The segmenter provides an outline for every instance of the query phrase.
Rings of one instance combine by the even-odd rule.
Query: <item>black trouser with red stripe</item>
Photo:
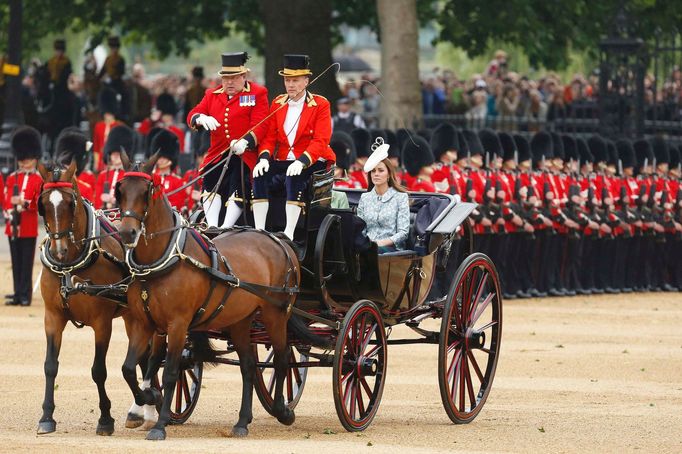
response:
[[[12,264],[12,268],[15,302],[27,301],[30,303],[32,296],[32,271],[35,253],[36,243],[36,237],[31,238],[19,238],[13,239],[9,238],[10,249]]]

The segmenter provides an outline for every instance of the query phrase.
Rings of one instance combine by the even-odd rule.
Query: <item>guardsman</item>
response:
[[[110,52],[105,61],[98,77],[110,86],[122,97],[125,95],[124,90],[123,76],[125,75],[125,60],[120,54],[120,39],[116,36],[112,36],[108,38],[108,44],[110,48]]]
[[[356,180],[350,177],[349,172],[351,166],[355,161],[355,152],[354,143],[350,135],[342,131],[335,131],[332,135],[330,141],[330,146],[334,152],[336,157],[336,166],[334,178],[334,187],[339,188],[345,188],[362,189],[361,184]]]
[[[328,146],[331,135],[331,112],[328,100],[321,96],[310,93],[306,89],[310,81],[309,56],[289,54],[284,56],[284,68],[279,73],[284,79],[284,83],[287,93],[274,98],[270,111],[272,116],[267,123],[267,132],[259,147],[259,160],[254,168],[253,209],[255,228],[264,230],[269,206],[268,198],[271,190],[286,190],[286,227],[284,233],[293,240],[295,230],[302,208],[305,204],[304,195],[311,174],[324,169],[335,162],[334,151]]]
[[[177,136],[179,144],[180,150],[184,150],[185,138],[184,131],[175,125],[175,117],[177,113],[177,105],[174,98],[169,93],[162,93],[157,97],[155,109],[152,112],[150,117],[145,119],[140,125],[138,130],[141,134],[146,135],[155,127],[161,127],[167,129]]]
[[[350,173],[351,179],[359,183],[362,189],[367,189],[368,187],[367,174],[363,171],[364,165],[370,154],[372,145],[371,136],[368,130],[364,128],[355,128],[350,134],[353,140],[355,149],[355,161],[351,164]]]
[[[5,196],[3,201],[6,220],[5,232],[9,239],[12,267],[14,294],[9,296],[6,305],[13,305],[30,306],[32,297],[32,273],[38,229],[38,213],[37,202],[41,191],[42,179],[36,170],[37,162],[42,153],[40,135],[34,128],[27,126],[21,126],[14,131],[11,140],[11,147],[18,164],[18,170],[9,175],[6,184]]]
[[[90,155],[92,144],[78,128],[74,127],[63,129],[57,139],[54,156],[54,161],[65,168],[69,166],[72,160],[75,160],[77,165],[76,176],[80,195],[91,203],[94,203],[94,196],[96,181],[94,174],[86,169]]]
[[[194,157],[194,164],[191,169],[187,170],[183,178],[183,184],[188,184],[186,191],[189,211],[194,211],[195,207],[201,207],[201,190],[203,183],[202,178],[197,179],[200,175],[199,170],[205,154],[210,147],[210,131],[206,130],[200,130],[195,133],[191,142],[192,146],[192,150]]]
[[[153,154],[158,153],[158,157],[153,174],[162,189],[163,193],[167,194],[180,188],[183,184],[183,179],[175,173],[178,162],[180,151],[179,142],[176,135],[167,129],[162,128],[159,132],[155,134],[151,142],[149,151]],[[186,212],[187,208],[187,194],[185,190],[180,190],[167,196],[172,207],[181,212]]]
[[[117,183],[123,178],[124,172],[122,163],[121,154],[124,150],[130,156],[132,150],[134,145],[134,131],[126,125],[118,125],[112,129],[109,135],[103,151],[103,156],[104,162],[107,166],[106,170],[99,173],[95,187],[95,208],[109,209],[114,208],[116,203],[115,196],[115,188]]]
[[[105,168],[104,155],[104,147],[107,141],[110,131],[117,126],[123,124],[118,119],[121,109],[121,97],[114,89],[104,86],[100,91],[98,95],[98,102],[100,113],[103,119],[95,124],[93,132],[93,168],[98,172]]]
[[[433,166],[435,159],[428,142],[422,136],[414,136],[414,142],[410,141],[406,142],[402,151],[405,167],[407,172],[412,178],[407,189],[414,192],[435,192],[435,188],[431,180],[431,176],[434,171]]]
[[[195,130],[202,128],[210,131],[210,146],[199,169],[204,174],[202,201],[206,222],[211,226],[231,227],[237,222],[244,208],[244,202],[250,193],[250,172],[255,166],[257,159],[256,149],[265,136],[267,124],[264,120],[268,113],[268,92],[266,88],[247,80],[248,69],[245,65],[249,57],[246,52],[221,54],[222,67],[220,72],[221,86],[207,89],[202,100],[187,114],[187,124]],[[220,161],[230,149],[238,158],[230,158],[224,177],[220,181],[223,165]],[[220,213],[223,203],[226,207],[223,223],[219,224]]]
[[[436,191],[441,193],[460,194],[461,189],[455,179],[453,169],[454,162],[457,161],[459,145],[458,141],[457,132],[452,124],[448,123],[442,123],[434,129],[431,141],[431,146],[436,162],[433,173],[431,177]]]

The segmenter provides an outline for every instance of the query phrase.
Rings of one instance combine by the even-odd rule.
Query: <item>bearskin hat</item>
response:
[[[605,141],[602,137],[598,135],[594,135],[589,138],[588,141],[589,148],[594,160],[593,162],[606,162],[608,155],[607,145]]]
[[[109,113],[115,115],[113,116],[118,117],[120,112],[120,107],[121,101],[120,96],[115,90],[107,86],[103,86],[100,90],[98,94],[98,106],[101,114]]]
[[[547,160],[554,158],[552,137],[547,131],[539,131],[530,139],[530,146],[534,163],[542,161],[543,156]]]
[[[444,122],[439,125],[434,129],[431,140],[430,145],[436,161],[439,161],[441,156],[446,152],[452,150],[458,151],[457,132],[454,126],[450,123]]]
[[[579,157],[581,163],[594,163],[594,157],[591,152],[587,142],[584,138],[581,137],[576,139],[577,150]]]
[[[560,135],[554,131],[550,133],[552,139],[553,155],[552,159],[558,159],[565,160],[565,153],[562,140]]]
[[[497,157],[502,157],[502,147],[499,139],[495,131],[486,128],[479,131],[478,135],[481,143],[485,152],[489,155],[490,159]]]
[[[429,128],[424,128],[417,131],[417,135],[418,135],[422,137],[428,142],[426,143],[430,143],[433,133],[433,129]]]
[[[485,152],[482,144],[477,133],[472,130],[468,129],[463,129],[463,135],[468,147],[469,154],[472,156],[479,155],[483,156]]]
[[[372,141],[370,133],[367,129],[361,128],[357,128],[351,131],[351,136],[353,140],[355,146],[356,156],[358,158],[367,158],[371,153],[371,149]]]
[[[608,151],[607,163],[608,165],[617,166],[618,161],[619,157],[618,156],[618,152],[615,144],[616,143],[611,140],[607,139],[606,141],[607,145],[607,153]]]
[[[518,162],[522,162],[532,160],[532,156],[529,142],[526,137],[516,133],[513,137],[518,154]]]
[[[174,98],[170,94],[166,93],[161,93],[158,97],[156,101],[156,108],[163,114],[175,116],[177,112],[177,105]]]
[[[567,134],[561,134],[561,140],[564,153],[564,160],[577,162],[580,158],[575,138]]]
[[[388,143],[390,147],[388,151],[389,158],[397,158],[400,160],[401,157],[400,152],[400,148],[398,138],[396,133],[389,129],[385,129],[384,131],[386,143]]]
[[[40,133],[34,128],[30,126],[19,126],[13,133],[11,139],[11,148],[18,162],[19,161],[29,159],[40,159],[42,153],[42,149]]]
[[[463,133],[463,132],[458,130],[457,133],[457,139],[459,147],[458,154],[458,160],[466,157],[470,154],[470,150],[467,142]]]
[[[84,170],[88,160],[89,154],[89,149],[88,140],[81,130],[75,127],[69,127],[61,131],[56,142],[54,154],[54,162],[62,166],[66,166],[70,165],[71,161],[75,159],[77,166],[77,174],[79,174]]]
[[[636,161],[634,149],[631,141],[627,139],[619,139],[616,143],[617,152],[623,168],[635,167]]]
[[[435,159],[428,142],[421,136],[414,137],[414,142],[410,141],[407,141],[402,151],[403,159],[403,163],[407,171],[411,176],[416,177],[419,173],[421,168],[426,167],[434,163]]]
[[[108,163],[109,155],[113,152],[120,152],[125,151],[130,157],[134,149],[135,138],[134,135],[134,131],[126,125],[118,125],[111,129],[104,148],[104,162]]]
[[[402,150],[405,145],[406,142],[410,141],[410,137],[414,136],[415,135],[411,130],[404,128],[399,128],[396,132],[396,134],[398,142],[399,149]]]
[[[144,138],[144,155],[147,160],[154,154],[156,150],[152,146],[152,142],[155,137],[158,133],[164,129],[163,127],[155,126],[150,130]]]
[[[498,138],[502,148],[503,156],[502,156],[504,161],[511,161],[515,159],[515,155],[518,155],[516,144],[512,135],[506,132],[498,132]]]
[[[633,146],[637,162],[637,168],[643,168],[646,160],[647,165],[653,165],[654,156],[650,141],[643,139],[639,139],[634,142]]]
[[[165,157],[171,161],[171,168],[174,169],[178,162],[180,150],[178,137],[172,132],[166,129],[161,129],[153,138],[151,141],[151,149],[154,153],[158,153],[160,157]]]
[[[343,131],[335,131],[332,135],[330,141],[330,146],[334,152],[336,157],[336,165],[340,168],[347,170],[349,170],[351,166],[356,160],[354,143],[352,137]]]
[[[651,139],[651,143],[654,155],[656,159],[657,164],[664,163],[669,163],[670,159],[670,156],[668,148],[668,144],[663,138],[659,137],[654,137]]]
[[[670,157],[669,164],[669,168],[677,168],[680,164],[680,159],[681,159],[679,146],[677,146],[671,143],[670,145],[669,143],[669,151]]]

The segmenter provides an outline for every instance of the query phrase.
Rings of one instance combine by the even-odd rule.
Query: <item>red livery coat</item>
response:
[[[14,172],[8,176],[6,183],[6,189],[4,197],[4,209],[9,213],[13,212],[14,207],[11,202],[15,184],[18,188],[19,194],[24,200],[23,208],[20,214],[20,222],[18,230],[17,237],[22,238],[35,238],[38,234],[38,219],[37,202],[40,194],[43,181],[39,174],[36,171],[27,173],[25,172]],[[5,232],[7,236],[12,236],[12,222],[6,222]]]

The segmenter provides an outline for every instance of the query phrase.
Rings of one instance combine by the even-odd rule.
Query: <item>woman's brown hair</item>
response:
[[[394,189],[399,192],[407,192],[406,188],[403,187],[398,181],[396,175],[395,169],[391,162],[389,158],[384,159],[380,163],[384,163],[387,169],[388,173],[388,186]],[[371,178],[371,171],[370,171],[367,178],[368,184],[368,191],[371,191],[373,189],[374,185]]]

